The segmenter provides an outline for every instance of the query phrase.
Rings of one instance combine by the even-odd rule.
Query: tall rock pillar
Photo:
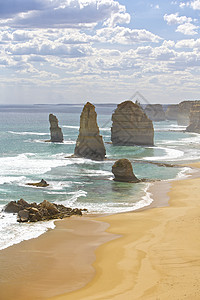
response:
[[[50,130],[51,137],[50,141],[53,142],[63,142],[63,134],[61,129],[58,125],[58,120],[56,116],[52,114],[49,114]]]
[[[99,133],[99,128],[97,124],[97,115],[95,111],[95,106],[88,102],[87,102],[82,111],[80,118],[80,124],[79,135],[77,140],[75,149],[74,154],[79,157],[83,157],[94,160],[104,160],[106,153],[102,137]]]

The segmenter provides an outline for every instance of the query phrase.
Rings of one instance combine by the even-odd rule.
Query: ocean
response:
[[[82,158],[70,158],[74,151],[79,129],[80,114],[84,105],[0,105],[0,211],[10,201],[22,198],[29,202],[41,202],[46,200],[74,208],[87,208],[89,213],[95,214],[104,213],[116,213],[134,210],[149,205],[152,201],[148,188],[151,183],[146,182],[135,184],[114,182],[111,170],[115,161],[120,158],[128,158],[132,163],[135,175],[140,179],[145,178],[151,180],[169,180],[184,177],[191,173],[191,169],[180,164],[197,161],[200,156],[200,134],[184,133],[185,127],[177,125],[175,121],[154,122],[155,138],[155,146],[151,147],[131,146],[114,146],[109,143],[111,139],[111,116],[116,107],[115,103],[109,105],[95,105],[98,116],[98,124],[105,143],[108,161],[98,162]],[[39,236],[50,228],[55,228],[54,221],[21,224],[16,222],[16,215],[6,213],[2,211],[0,215],[0,250],[22,241]],[[59,125],[62,129],[64,137],[64,143],[52,143],[44,142],[50,138],[49,123],[48,118],[50,113],[55,114],[59,121]],[[46,180],[50,185],[44,189],[26,185],[26,183],[37,182],[42,179]],[[163,162],[180,166],[171,168],[157,164]]]

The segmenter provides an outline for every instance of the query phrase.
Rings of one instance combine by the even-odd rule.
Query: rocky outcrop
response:
[[[166,119],[169,120],[177,120],[178,116],[179,105],[177,104],[178,105],[174,104],[171,104],[173,105],[169,105],[165,113]]]
[[[80,124],[79,135],[76,144],[75,150],[74,152],[75,156],[79,157],[83,157],[94,160],[104,160],[106,153],[102,137],[99,133],[99,128],[97,124],[97,115],[95,111],[95,106],[88,102],[87,102],[82,111],[80,118]]]
[[[188,126],[190,122],[190,111],[193,105],[195,105],[199,103],[200,103],[200,101],[196,100],[197,101],[184,101],[180,103],[179,104],[178,115],[177,119],[178,125]]]
[[[131,182],[135,183],[139,182],[139,179],[134,175],[132,166],[131,162],[127,159],[120,159],[115,162],[115,163],[112,167],[112,173],[113,173],[115,177],[114,179],[115,181],[124,182]]]
[[[46,200],[39,204],[35,203],[30,204],[21,198],[19,201],[12,201],[8,203],[5,207],[4,211],[10,213],[18,213],[17,217],[17,221],[20,222],[31,222],[44,221],[54,219],[60,219],[74,215],[82,215],[82,211],[88,211],[85,209],[78,209],[76,208],[74,209],[63,206],[65,205],[60,205],[53,203],[51,203]]]
[[[42,179],[40,182],[34,183],[26,183],[26,185],[40,187],[46,187],[50,185],[46,182],[46,181]]]
[[[200,134],[200,103],[198,104],[193,105],[190,111],[189,120],[189,125],[186,129],[187,132],[191,132],[198,133]]]
[[[144,110],[149,119],[153,121],[164,121],[166,119],[165,114],[165,113],[161,104],[148,104],[145,108]]]
[[[115,111],[112,116],[111,138],[113,145],[125,145],[129,146],[136,145],[145,145],[150,146],[154,144],[154,130],[152,122],[147,116],[141,107],[131,101],[125,101],[118,105]]]
[[[63,142],[63,134],[61,129],[58,125],[58,120],[56,116],[52,114],[49,114],[50,130],[51,137],[50,142]]]

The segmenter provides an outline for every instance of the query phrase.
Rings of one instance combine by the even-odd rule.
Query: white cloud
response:
[[[1,7],[1,11],[5,12],[0,15],[2,25],[7,25],[15,27],[31,28],[60,28],[69,27],[76,28],[87,26],[93,26],[100,22],[108,22],[108,24],[116,25],[118,23],[128,23],[130,20],[130,15],[126,11],[125,6],[121,5],[118,1],[110,0],[34,0],[16,0],[15,10],[12,5],[6,5],[6,1],[0,0]]]
[[[174,13],[176,14],[171,14],[169,15],[165,14],[164,16],[164,20],[166,21],[168,25],[173,25],[186,23],[187,21],[187,23],[192,22],[192,18],[184,16],[179,17],[179,13]]]
[[[183,48],[200,49],[200,39],[194,40],[196,39],[185,39],[187,40],[182,40],[177,42],[175,45],[176,48]]]
[[[99,37],[100,38],[102,42],[106,42],[130,45],[136,43],[142,43],[147,42],[158,43],[161,39],[160,37],[144,29],[132,29],[118,26],[114,28],[104,28],[97,30],[97,37]]]
[[[193,24],[189,23],[184,23],[186,24],[179,25],[176,30],[176,31],[184,34],[185,35],[195,35],[199,33],[197,31],[198,29],[200,27]]]
[[[200,10],[200,0],[196,0],[191,2],[191,7],[195,10]]]

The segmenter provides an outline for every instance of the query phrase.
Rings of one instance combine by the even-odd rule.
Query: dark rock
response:
[[[12,201],[8,203],[5,207],[4,211],[10,213],[18,213],[19,211],[24,209],[25,208],[29,207],[29,205],[25,200],[21,199],[20,200],[16,202],[17,201]]]
[[[20,222],[28,222],[29,218],[29,211],[25,209],[24,210],[20,210],[18,213],[17,221]]]
[[[46,181],[42,179],[40,182],[34,183],[27,183],[26,185],[34,186],[39,187],[46,187],[50,185],[46,182]]]
[[[125,101],[118,105],[115,111],[112,116],[112,122],[113,122],[111,130],[111,138],[113,145],[129,146],[136,145],[143,145],[152,146],[154,143],[154,130],[152,121],[149,119],[141,107],[131,101]]]
[[[79,157],[83,157],[94,160],[104,160],[105,158],[106,152],[103,141],[102,136],[100,136],[99,132],[99,128],[97,124],[97,115],[95,111],[95,106],[88,102],[87,102],[82,111],[80,118],[80,124],[79,135],[76,144],[75,150],[74,152],[75,156]]]
[[[78,215],[80,216],[82,215],[82,211],[88,211],[85,209],[78,209],[76,208],[74,209],[53,203],[51,203],[46,200],[39,204],[33,203],[29,204],[21,198],[18,202],[12,201],[6,205],[5,210],[7,212],[14,213],[18,213],[17,221],[20,222],[34,222],[47,220],[56,219],[60,219],[74,215]]]
[[[112,167],[112,173],[113,173],[115,177],[114,179],[115,181],[126,182],[131,182],[136,183],[140,181],[135,175],[134,175],[132,166],[131,162],[127,159],[120,159],[115,162],[115,163]]]
[[[63,134],[61,129],[58,125],[58,120],[56,116],[52,114],[49,114],[50,129],[51,137],[50,141],[53,142],[63,142]]]
[[[153,121],[164,121],[166,118],[165,113],[161,104],[148,104],[145,108],[145,110],[144,110],[149,119],[151,119]]]

